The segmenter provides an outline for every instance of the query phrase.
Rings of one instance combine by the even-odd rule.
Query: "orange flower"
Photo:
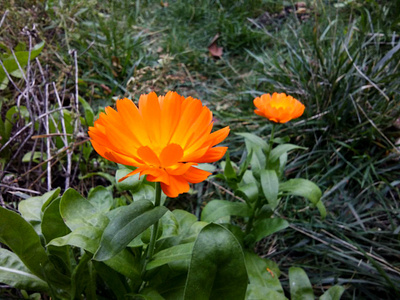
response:
[[[168,197],[175,197],[189,190],[189,183],[197,183],[206,179],[211,173],[195,168],[198,163],[210,163],[222,159],[228,147],[213,147],[225,139],[229,133],[229,126],[212,133],[212,112],[197,99],[190,97],[185,98],[174,92],[169,92],[164,96],[158,96],[153,92],[147,95],[140,95],[138,108],[131,100],[125,98],[117,101],[117,111],[110,107],[105,107],[105,113],[100,114],[99,119],[95,121],[94,126],[89,128],[89,134],[93,146],[97,153],[105,158],[120,164],[138,167],[138,168],[118,181],[121,181],[134,174],[147,175],[147,180],[153,182],[161,182],[161,188]]]
[[[255,98],[253,102],[257,108],[254,112],[259,115],[269,119],[271,121],[278,123],[285,123],[291,120],[299,117],[303,114],[305,107],[301,102],[291,96],[288,96],[284,93],[278,93],[274,92],[272,95],[268,94],[264,94],[260,97]]]

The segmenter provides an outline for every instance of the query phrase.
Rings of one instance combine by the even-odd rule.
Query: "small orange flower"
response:
[[[274,92],[272,95],[268,94],[264,94],[260,97],[255,98],[253,102],[257,108],[254,112],[259,115],[269,119],[271,121],[278,123],[285,123],[291,120],[299,117],[303,114],[305,107],[301,102],[291,96],[288,96],[284,93],[278,93]]]
[[[157,97],[156,93],[152,92],[147,95],[140,95],[138,108],[131,100],[125,98],[117,101],[117,111],[110,107],[105,107],[105,113],[100,114],[99,119],[95,121],[94,126],[89,128],[89,135],[94,149],[103,157],[117,163],[136,167],[138,168],[118,181],[121,181],[134,174],[147,175],[147,180],[153,182],[161,182],[161,188],[168,197],[175,197],[189,190],[189,183],[197,183],[205,180],[211,173],[193,167],[199,163],[210,163],[222,159],[228,147],[213,147],[225,139],[231,130],[227,127],[211,133],[213,125],[212,118],[212,112],[197,99],[190,97],[185,98],[174,92],[169,92],[164,96]]]

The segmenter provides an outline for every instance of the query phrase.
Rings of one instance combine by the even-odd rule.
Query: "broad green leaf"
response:
[[[202,229],[197,238],[194,246],[184,293],[184,300],[190,300],[197,299],[240,300],[244,299],[246,292],[248,278],[242,249],[236,238],[226,229],[222,226],[215,224],[209,224]]]
[[[172,211],[172,212],[178,222],[180,230],[182,233],[186,230],[187,232],[193,224],[193,223],[197,222],[197,220],[196,216],[186,211],[180,209],[176,209]]]
[[[289,270],[289,279],[291,299],[294,300],[314,300],[314,295],[312,287],[308,277],[304,270],[301,268],[295,267],[291,267]]]
[[[341,297],[345,289],[341,286],[337,286],[337,285],[328,289],[319,299],[320,300],[340,300]]]
[[[23,200],[19,202],[18,209],[24,219],[28,221],[41,221],[42,212],[47,205],[53,200],[58,197],[60,192],[60,188],[56,189],[46,193],[41,196],[33,197]]]
[[[285,182],[281,183],[279,187],[280,191],[286,193],[290,195],[300,196],[305,198],[309,200],[313,205],[318,207],[323,218],[326,216],[326,211],[320,199],[321,199],[322,193],[320,189],[316,184],[311,181],[305,179],[299,178],[294,178],[296,179],[291,179]]]
[[[64,236],[56,238],[52,240],[48,243],[49,247],[51,245],[55,246],[60,247],[68,245],[81,248],[91,253],[95,253],[100,242],[101,236],[103,232],[102,230],[93,226],[83,226],[74,230],[68,234]]]
[[[101,214],[93,204],[81,196],[78,192],[71,188],[65,191],[61,199],[60,206],[60,212],[67,226],[73,231],[78,228],[84,226],[92,226],[100,228],[104,228],[109,221],[107,217]]]
[[[92,226],[84,226],[76,229],[72,232],[65,236],[54,239],[47,245],[52,246],[56,246],[60,247],[68,245],[81,248],[91,253],[95,253],[99,246],[103,230]],[[116,255],[109,259],[104,261],[104,263],[118,272],[135,281],[136,283],[140,278],[140,268],[138,263],[130,252],[125,249]]]
[[[201,220],[207,222],[214,222],[222,217],[229,216],[233,216],[231,215],[238,216],[247,217],[251,215],[251,211],[249,207],[246,203],[236,202],[231,202],[224,200],[211,200],[205,207],[202,212],[201,216]]]
[[[95,207],[98,212],[108,212],[111,208],[113,204],[113,199],[112,194],[110,190],[102,186],[97,186],[89,191],[88,198],[89,202]]]
[[[128,293],[127,284],[125,278],[121,276],[116,272],[112,269],[108,267],[103,263],[101,262],[93,261],[93,264],[96,270],[96,272],[103,280],[107,286],[111,289],[118,300],[123,300],[128,299],[124,297],[126,296],[124,295]]]
[[[296,179],[291,179],[287,181],[280,184],[280,190],[291,195],[301,196],[306,198],[315,205],[319,202],[321,197],[322,193],[317,185],[311,181],[305,179],[299,178],[294,178]]]
[[[142,269],[139,261],[140,257],[135,257],[135,255],[127,249],[123,249],[123,250],[113,257],[103,262],[108,266],[131,280],[133,285],[141,284],[141,273]]]
[[[302,147],[292,144],[280,144],[271,150],[269,157],[269,162],[272,163],[276,161],[280,158],[280,156],[286,153],[295,149],[301,149],[306,150],[307,148]]]
[[[184,232],[183,234],[184,238],[181,239],[181,243],[188,243],[193,242],[197,239],[198,235],[205,226],[209,225],[209,222],[197,221],[190,226],[188,231],[182,231]]]
[[[268,144],[264,140],[257,136],[253,134],[249,133],[238,133],[236,134],[245,138],[246,149],[248,153],[252,153],[251,156],[250,162],[254,175],[258,178],[261,170],[265,169],[266,162],[266,158],[264,153],[268,148]]]
[[[94,176],[98,176],[102,177],[106,179],[113,185],[115,184],[115,177],[107,173],[103,172],[92,172],[94,173],[90,173],[83,175],[85,176],[79,176],[80,181],[81,180],[93,177]]]
[[[30,271],[23,263],[18,257],[17,255],[6,249],[0,248],[0,282],[7,284],[15,288],[28,290],[39,291],[44,291],[48,290],[48,286],[46,282],[30,272]]]
[[[36,163],[40,163],[41,161],[45,161],[47,158],[47,154],[40,151],[33,151],[35,152],[30,151],[24,155],[22,159],[22,162],[27,163],[29,163],[31,160]]]
[[[261,185],[264,195],[271,207],[273,209],[277,207],[278,203],[279,181],[276,172],[273,170],[262,170],[260,173]]]
[[[255,238],[255,242],[257,242],[266,237],[276,232],[284,229],[288,227],[289,223],[285,220],[280,218],[269,218],[267,219],[262,219],[258,221],[254,224],[254,227],[252,233],[253,234]]]
[[[60,214],[59,208],[60,202],[60,197],[50,203],[44,211],[42,216],[41,229],[43,235],[47,243],[56,238],[61,237],[67,235],[70,231],[68,227],[65,224]],[[63,262],[63,266],[70,271],[70,259],[69,246],[62,247],[48,246],[47,250],[50,254],[58,257]]]
[[[246,266],[248,273],[250,285],[252,285],[251,289],[248,287],[247,293],[253,297],[248,299],[257,299],[256,295],[259,295],[260,291],[274,291],[280,298],[275,299],[286,299],[284,295],[283,289],[279,280],[280,272],[278,267],[273,261],[266,259],[261,258],[255,254],[246,250],[244,253]]]
[[[165,214],[167,210],[164,206],[154,207],[150,201],[146,200],[140,200],[129,205],[119,214],[112,219],[104,231],[99,248],[95,254],[94,259],[100,261],[106,260],[114,256],[124,249],[133,239],[160,219]]]
[[[171,211],[167,211],[162,217],[160,220],[160,223],[159,228],[162,233],[159,239],[162,239],[167,238],[173,236],[177,236],[179,233],[179,224],[175,216]]]
[[[40,239],[33,227],[18,214],[12,211],[6,209],[0,206],[0,242],[8,246],[20,259],[31,272],[43,280],[45,279],[44,272],[48,281],[56,286],[65,287],[69,285],[69,278],[58,272],[50,261],[40,241]]]
[[[39,55],[42,50],[44,46],[44,40],[33,47],[30,52],[29,54],[29,51],[17,51],[15,52],[15,56],[21,68],[24,68],[28,63],[29,57],[31,61]],[[14,55],[10,55],[5,59],[3,60],[3,64],[8,73],[12,73],[17,70],[19,70],[19,67],[16,61],[13,56]],[[7,78],[6,74],[3,68],[0,68],[0,82],[3,82],[4,78]],[[0,89],[4,89],[3,87]]]
[[[287,298],[282,294],[270,288],[265,286],[255,285],[250,283],[247,287],[246,295],[245,299],[248,300],[287,300]]]
[[[228,181],[235,180],[233,181],[237,180],[237,176],[235,171],[230,160],[229,151],[226,152],[226,157],[224,169],[224,174]]]
[[[12,128],[13,128],[15,122],[20,119],[20,117],[24,118],[26,122],[29,122],[30,116],[29,112],[25,106],[15,106],[17,105],[13,106],[7,111],[6,116],[4,122],[5,140],[8,140],[10,137]],[[0,73],[2,69],[3,68],[0,68]]]
[[[237,133],[235,134],[245,138],[246,146],[249,153],[250,153],[251,150],[257,148],[261,148],[262,150],[266,150],[268,149],[268,145],[267,142],[258,136],[250,133]]]
[[[80,259],[78,265],[75,267],[71,277],[71,293],[72,299],[79,299],[82,292],[86,286],[90,284],[91,275],[90,269],[89,271],[90,265],[90,260],[91,256],[84,252]]]
[[[118,181],[122,178],[133,171],[134,170],[125,167],[121,167],[123,168],[118,169],[115,176],[115,179],[117,187],[121,190],[128,190],[133,191],[137,189],[141,186],[143,182],[145,177],[143,175],[139,180],[139,173],[131,176],[120,182]]]
[[[181,300],[183,299],[184,291],[186,280],[186,274],[180,274],[171,278],[167,278],[161,281],[156,287],[157,291],[163,296],[165,300]],[[194,300],[199,298],[193,298]]]
[[[256,183],[253,182],[248,184],[242,185],[237,189],[235,191],[235,195],[239,196],[243,198],[247,201],[251,203],[254,203],[257,199],[259,195],[258,187]]]
[[[189,260],[191,256],[194,243],[188,243],[186,244],[182,244],[171,247],[164,250],[162,250],[155,254],[152,260],[147,264],[146,269],[149,270],[153,269],[157,267],[174,261],[181,260]]]
[[[79,101],[84,110],[84,121],[86,121],[81,123],[86,124],[86,126],[93,126],[94,118],[94,114],[92,109],[89,103],[83,98],[79,96],[78,97]]]

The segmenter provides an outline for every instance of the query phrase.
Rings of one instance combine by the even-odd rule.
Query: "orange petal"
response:
[[[144,170],[140,168],[138,168],[133,171],[129,173],[123,177],[118,180],[118,182],[120,182],[131,176],[132,176]]]
[[[186,180],[191,183],[198,183],[203,181],[209,177],[212,173],[206,171],[193,167],[191,167],[183,176],[185,179]]]
[[[205,154],[204,156],[197,160],[196,161],[196,162],[201,163],[209,163],[217,161],[221,159],[225,154],[228,148],[229,147],[216,147],[209,149]]]
[[[169,144],[168,146],[163,149],[160,155],[161,166],[164,168],[168,167],[172,165],[177,164],[182,157],[184,153],[180,145],[175,144]]]
[[[161,165],[160,161],[157,156],[154,152],[149,146],[144,146],[146,147],[140,147],[137,152],[140,158],[145,162],[150,165],[157,166],[157,167]]]
[[[164,183],[161,183],[161,187],[163,191],[168,197],[173,198],[177,197],[179,194],[188,192],[190,188],[189,184],[188,183],[183,177],[184,176],[170,176],[170,184],[168,185]]]
[[[229,134],[230,130],[229,126],[226,127],[221,129],[214,132],[210,134],[209,140],[211,141],[211,145],[213,146],[218,144],[222,142]]]
[[[161,117],[161,111],[157,95],[153,91],[147,95],[142,95],[139,100],[139,109],[141,113],[145,127],[151,142],[158,145],[160,143],[161,129],[160,123]]]
[[[170,182],[170,177],[168,173],[163,169],[155,168],[148,168],[141,172],[141,175],[147,175],[146,179],[151,182],[161,182],[167,184],[171,183]]]
[[[171,175],[182,175],[187,172],[190,167],[194,165],[197,165],[197,163],[179,163],[177,164],[172,166],[166,169],[167,173]]]

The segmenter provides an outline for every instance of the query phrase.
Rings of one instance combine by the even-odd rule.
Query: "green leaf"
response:
[[[211,200],[205,207],[202,212],[201,216],[201,220],[207,222],[215,222],[222,217],[235,215],[234,216],[248,217],[251,215],[251,211],[246,203],[235,202],[231,202],[224,200]]]
[[[97,186],[89,191],[88,198],[89,202],[95,207],[98,212],[108,212],[111,208],[113,204],[113,198],[112,194],[110,190],[102,186]]]
[[[280,156],[286,153],[295,149],[301,149],[306,150],[307,148],[302,147],[292,144],[280,144],[271,150],[269,158],[269,162],[272,163],[276,161],[280,158]]]
[[[65,191],[61,199],[60,206],[60,212],[66,224],[72,231],[80,227],[85,226],[92,226],[100,228],[104,228],[109,221],[107,217],[101,214],[95,206],[90,202],[81,196],[78,192],[71,188]]]
[[[318,299],[321,300],[340,300],[341,297],[345,289],[341,286],[334,286],[330,288]]]
[[[162,233],[159,239],[162,239],[174,236],[177,236],[179,233],[179,224],[175,216],[171,211],[167,211],[160,220],[159,229],[160,229]]]
[[[266,162],[266,158],[264,153],[268,148],[268,144],[264,140],[257,136],[253,134],[247,133],[238,133],[236,134],[245,138],[246,148],[248,153],[251,153],[251,157],[250,162],[254,175],[258,178],[261,171],[265,168]]]
[[[279,181],[276,172],[273,170],[262,170],[260,173],[261,185],[264,195],[271,207],[273,209],[277,207],[278,203]]]
[[[308,277],[304,270],[301,268],[295,267],[291,267],[289,270],[289,279],[291,299],[294,300],[314,300],[314,295],[312,287]]]
[[[209,224],[202,229],[197,238],[194,246],[184,293],[184,300],[202,299],[235,300],[244,299],[248,280],[244,258],[241,246],[237,240],[230,231],[219,225],[215,224]]]
[[[35,275],[30,272],[29,270],[18,257],[18,256],[6,249],[0,248],[0,282],[7,284],[15,288],[36,291],[47,291],[48,287],[47,283]]]
[[[108,267],[103,263],[101,262],[93,261],[93,264],[96,270],[96,272],[103,280],[108,287],[112,290],[115,295],[117,300],[118,299],[125,300],[125,293],[126,295],[128,291],[127,288],[127,284],[125,278],[123,277],[112,269]]]
[[[79,176],[80,181],[81,180],[93,177],[94,176],[100,176],[106,179],[113,185],[115,184],[115,180],[114,176],[111,175],[107,173],[103,172],[92,172],[94,173],[90,173],[83,175],[85,176]]]
[[[60,247],[68,245],[81,248],[91,253],[95,253],[98,247],[103,231],[100,229],[93,226],[83,226],[74,230],[68,234],[64,236],[53,239],[47,244],[50,245]]]
[[[280,297],[275,299],[285,299],[283,289],[279,280],[280,273],[279,269],[276,264],[272,261],[268,259],[264,259],[249,251],[244,251],[246,266],[248,273],[250,285],[252,285],[250,292],[248,287],[247,293],[254,296],[250,299],[257,299],[255,295],[259,294],[260,290],[263,291],[268,291],[272,290]],[[263,299],[269,299],[267,298],[260,298]]]
[[[47,207],[43,213],[41,225],[41,230],[44,237],[47,243],[56,238],[66,235],[70,232],[69,228],[66,226],[60,214],[59,208],[60,204],[60,197],[50,203]],[[69,273],[71,268],[70,258],[69,247],[62,247],[48,246],[47,251],[52,255],[54,255],[61,259],[64,268],[68,269]]]
[[[266,150],[268,149],[268,145],[267,142],[258,136],[250,133],[237,133],[235,134],[245,138],[246,146],[249,153],[250,153],[252,149],[261,148],[262,150]]]
[[[38,163],[47,159],[47,154],[40,151],[33,151],[35,152],[30,151],[24,155],[21,162],[28,163],[32,160],[33,162]]]
[[[248,300],[287,300],[287,299],[283,294],[279,293],[272,289],[268,287],[251,284],[250,283],[247,287],[246,295],[245,299]]]
[[[229,151],[226,152],[226,157],[224,170],[224,174],[228,181],[236,181],[237,179],[236,173],[234,169],[230,160]]]
[[[262,219],[258,221],[254,224],[254,227],[252,232],[255,237],[255,242],[257,242],[266,237],[276,232],[284,229],[288,227],[289,223],[285,220],[280,218],[270,218],[266,219]]]
[[[294,178],[296,179],[291,179],[286,182],[281,183],[279,187],[280,191],[286,193],[290,195],[299,196],[303,197],[307,199],[315,206],[317,206],[323,219],[326,215],[326,211],[324,206],[320,199],[321,199],[322,193],[320,189],[316,184],[311,181],[305,179],[299,178]]]
[[[44,46],[44,40],[33,47],[30,52],[29,54],[29,51],[17,51],[15,52],[15,56],[21,68],[24,68],[28,63],[29,57],[31,61],[39,55],[42,50]],[[3,60],[3,64],[8,73],[12,73],[17,70],[19,70],[18,64],[12,55],[10,55],[5,59]],[[7,78],[6,74],[3,68],[0,68],[0,82],[3,82],[4,79]],[[4,89],[2,85],[1,89]]]
[[[189,260],[191,256],[194,244],[195,243],[189,243],[185,244],[182,244],[174,246],[171,247],[160,251],[154,255],[153,259],[147,264],[146,269],[149,270],[153,269],[159,266],[172,262],[180,260]]]
[[[141,280],[141,267],[139,261],[140,257],[135,257],[135,255],[127,249],[124,249],[116,255],[110,259],[104,261],[105,264],[121,274],[128,278],[132,281],[132,285],[140,285],[142,281]]]
[[[117,170],[115,177],[116,184],[119,189],[122,190],[128,190],[133,191],[139,188],[144,180],[145,177],[143,175],[139,180],[139,173],[131,176],[120,182],[118,181],[122,178],[133,171],[133,170],[128,168],[122,167],[122,168]]]
[[[50,261],[40,241],[39,237],[31,225],[18,214],[12,211],[6,209],[0,206],[0,241],[9,247],[20,259],[31,272],[40,278],[44,280],[46,277],[50,283],[60,287],[67,287],[69,284],[69,278],[58,272]]]
[[[81,294],[85,287],[86,286],[90,284],[90,277],[91,279],[89,268],[90,257],[91,256],[84,252],[80,259],[78,265],[75,267],[71,277],[71,293],[72,299],[79,299]]]
[[[245,199],[247,202],[254,203],[257,199],[259,195],[258,187],[256,183],[253,182],[248,184],[242,185],[237,189],[235,191],[235,195],[236,195]]]
[[[78,97],[79,101],[84,110],[84,117],[85,115],[84,121],[86,122],[81,122],[87,126],[93,126],[94,118],[94,114],[92,109],[89,103],[83,98],[79,96]]]
[[[160,219],[165,214],[167,210],[164,206],[156,207],[148,200],[142,200],[132,203],[112,219],[104,231],[99,248],[95,254],[94,259],[100,261],[106,260],[114,256],[121,251],[137,236]]]
[[[18,209],[24,219],[28,221],[41,221],[42,213],[47,205],[56,198],[57,198],[59,194],[61,189],[59,188],[46,193],[41,196],[33,197],[23,200],[19,202]]]

